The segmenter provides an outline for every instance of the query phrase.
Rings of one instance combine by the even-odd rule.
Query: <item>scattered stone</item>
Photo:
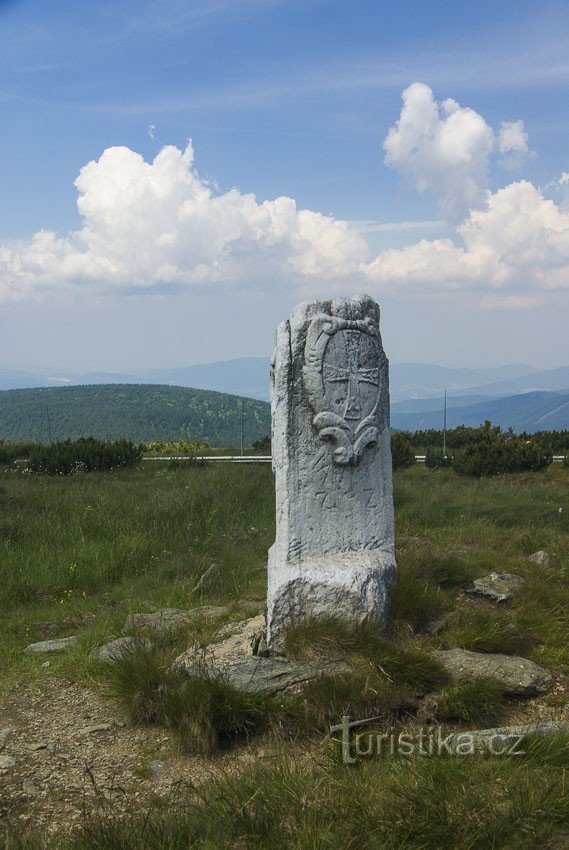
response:
[[[43,750],[47,750],[49,745],[47,742],[42,742],[31,746],[32,751],[37,752]]]
[[[15,727],[8,727],[0,730],[0,752],[5,748],[5,742],[9,735],[15,731]]]
[[[191,592],[196,593],[204,590],[210,587],[219,577],[221,572],[220,568],[217,564],[213,563],[208,568],[201,576]]]
[[[205,647],[192,647],[177,658],[173,664],[186,673],[191,669],[195,669],[196,664],[203,665],[213,661],[219,661],[236,662],[241,661],[255,654],[254,650],[258,648],[262,638],[266,632],[266,623],[265,618],[262,614],[244,621],[228,624],[220,629],[214,636],[217,641]]]
[[[30,794],[34,794],[38,791],[37,787],[33,781],[34,780],[26,779],[22,783],[22,788],[25,793]]]
[[[77,639],[76,634],[68,637],[38,642],[28,645],[25,650],[26,652],[33,653],[60,652],[64,651],[71,645],[75,643]]]
[[[569,732],[569,724],[549,722],[510,726],[456,733],[445,737],[445,751],[452,753],[489,753],[493,755],[503,755],[509,752],[521,754],[526,750],[524,739],[531,738],[541,738]]]
[[[396,574],[389,419],[388,362],[383,350],[379,328],[379,306],[368,296],[360,295],[353,298],[303,303],[294,309],[289,319],[278,327],[271,367],[272,454],[276,480],[277,538],[268,555],[268,644],[272,652],[282,652],[286,630],[304,616],[335,616],[357,623],[371,619],[383,626],[386,620],[391,587]]]
[[[263,658],[251,656],[238,661],[211,658],[203,663],[198,658],[193,664],[179,665],[187,675],[220,675],[229,684],[239,690],[261,694],[270,695],[282,692],[323,675],[339,675],[349,672],[350,668],[346,661],[332,661],[308,663],[294,662],[283,658],[271,657]]]
[[[94,648],[89,655],[90,659],[99,662],[110,662],[119,660],[125,656],[140,649],[149,650],[152,645],[148,639],[142,638],[129,637],[125,636],[116,639],[106,644]]]
[[[42,669],[43,668],[46,669],[50,667],[51,663],[50,661],[46,661],[41,664]]]
[[[550,562],[550,557],[546,550],[539,550],[531,555],[528,559],[530,562],[540,567],[547,567]]]
[[[554,679],[546,669],[532,661],[521,657],[495,654],[478,653],[462,649],[453,649],[434,652],[434,656],[441,662],[453,682],[464,683],[487,677],[494,678],[502,684],[505,694],[514,696],[529,697],[547,692],[554,685]]]
[[[8,755],[0,755],[0,770],[5,770],[10,768],[14,766],[16,762],[15,758]]]
[[[476,579],[466,587],[466,592],[475,595],[481,595],[498,602],[507,602],[511,596],[523,584],[523,577],[513,574],[505,573],[500,574],[493,572],[485,576]]]
[[[454,611],[444,613],[434,620],[427,624],[424,630],[424,633],[429,636],[434,636],[439,634],[447,628],[451,622],[457,619],[458,612]]]
[[[85,727],[77,731],[77,736],[82,737],[87,736],[94,733],[110,731],[113,728],[111,723],[103,723]]]
[[[229,606],[201,606],[196,608],[186,610],[180,609],[161,609],[154,613],[145,614],[145,613],[134,614],[128,617],[123,631],[140,633],[154,636],[158,638],[167,637],[173,633],[200,620],[207,619],[214,619],[229,614]]]
[[[158,760],[152,760],[148,765],[151,776],[154,781],[159,781],[164,775],[167,772],[168,766],[164,763]]]

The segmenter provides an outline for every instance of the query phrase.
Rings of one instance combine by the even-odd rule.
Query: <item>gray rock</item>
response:
[[[0,770],[4,770],[8,769],[12,767],[16,764],[16,759],[8,755],[0,755]]]
[[[168,766],[164,763],[158,760],[154,760],[149,762],[148,766],[151,776],[154,781],[159,781],[164,775],[168,771]]]
[[[529,697],[547,692],[554,685],[554,679],[546,669],[532,661],[521,657],[498,654],[477,653],[462,649],[452,649],[432,653],[442,664],[453,682],[464,683],[487,677],[494,678],[502,684],[505,694],[514,696]]]
[[[189,626],[201,620],[212,619],[227,615],[230,610],[228,606],[202,606],[191,609],[161,609],[154,613],[140,613],[129,616],[126,622],[124,631],[128,633],[140,633],[158,637],[166,637],[177,631]]]
[[[547,567],[550,562],[550,558],[548,553],[544,550],[539,550],[528,557],[528,561],[540,567]]]
[[[205,675],[218,675],[238,690],[268,695],[277,694],[323,675],[339,675],[349,672],[350,666],[345,661],[331,661],[316,663],[299,663],[282,658],[270,657],[264,658],[252,656],[233,663],[220,659],[210,661],[205,667],[197,662],[195,666],[187,665],[184,671],[189,675]]]
[[[424,630],[425,634],[429,636],[434,636],[439,634],[447,628],[452,622],[456,620],[458,616],[458,612],[454,611],[444,613],[434,620],[428,623]]]
[[[22,789],[25,793],[29,794],[33,794],[37,793],[37,787],[33,781],[34,780],[26,779],[22,783]]]
[[[76,734],[79,737],[83,737],[88,736],[95,733],[102,732],[110,731],[113,727],[111,723],[102,723],[84,727],[78,730]]]
[[[446,751],[452,753],[489,753],[493,755],[504,755],[510,752],[520,754],[524,753],[526,749],[525,738],[543,738],[569,733],[569,724],[556,722],[545,722],[522,725],[518,725],[455,733],[445,737]]]
[[[11,734],[15,731],[15,727],[8,727],[0,730],[0,752],[5,748],[5,742],[10,734]]]
[[[125,656],[140,649],[149,649],[153,646],[148,639],[144,638],[127,637],[125,636],[116,639],[104,645],[96,647],[90,652],[89,657],[93,660],[100,662],[110,662],[119,660]]]
[[[360,295],[354,298],[302,303],[278,329],[271,367],[272,452],[276,483],[277,538],[268,555],[268,643],[272,652],[281,652],[287,628],[303,617],[334,616],[358,623],[370,619],[382,625],[386,622],[391,587],[395,576],[394,536],[389,415],[388,362],[383,350],[379,328],[379,306],[368,296]]]
[[[76,642],[77,638],[76,634],[68,637],[51,640],[43,641],[31,644],[26,647],[25,651],[31,653],[63,652],[71,645]]]
[[[476,579],[466,587],[466,592],[473,595],[481,595],[498,602],[504,602],[508,601],[512,594],[523,584],[523,577],[514,574],[493,572],[485,576]]]
[[[262,639],[266,633],[266,623],[265,618],[262,614],[244,621],[228,624],[220,629],[215,635],[216,641],[204,647],[194,646],[176,658],[174,665],[185,672],[195,669],[196,665],[201,667],[214,661],[238,662],[258,653],[258,649]]]

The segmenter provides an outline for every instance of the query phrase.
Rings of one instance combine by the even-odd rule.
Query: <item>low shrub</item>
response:
[[[3,440],[0,440],[0,465],[5,465],[13,463],[14,461],[27,458],[30,452],[35,448],[37,444],[21,442],[7,442]]]
[[[415,464],[415,451],[409,435],[404,432],[393,432],[391,435],[391,443],[392,465],[394,470],[409,467]]]
[[[476,440],[465,448],[463,452],[455,458],[453,465],[454,470],[459,474],[477,477],[527,471],[536,471],[544,468],[552,462],[552,456],[545,454],[541,444],[517,438],[510,434],[501,434],[500,429],[492,428],[488,421],[481,429]]]
[[[443,450],[431,447],[427,449],[425,459],[425,465],[429,468],[450,468],[453,464],[453,457],[448,454],[443,454]]]
[[[104,441],[89,437],[55,443],[49,446],[35,445],[29,453],[27,471],[36,474],[59,475],[69,475],[77,472],[108,471],[121,467],[132,466],[139,462],[142,456],[142,449],[129,440]]]

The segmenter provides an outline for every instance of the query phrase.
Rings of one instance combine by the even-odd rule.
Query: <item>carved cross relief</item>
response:
[[[379,432],[378,410],[380,398],[380,347],[376,329],[369,320],[350,320],[322,315],[312,320],[307,333],[303,378],[314,413],[313,424],[321,439],[334,443],[333,459],[338,465],[358,464],[366,446],[376,444]]]

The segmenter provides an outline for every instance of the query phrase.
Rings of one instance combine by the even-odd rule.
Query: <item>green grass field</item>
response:
[[[27,643],[74,632],[80,639],[67,654],[52,658],[49,674],[101,689],[106,682],[88,659],[89,651],[108,634],[119,634],[128,613],[148,610],[148,606],[185,608],[208,603],[230,603],[232,617],[239,619],[239,599],[263,600],[266,589],[266,553],[274,538],[274,490],[270,466],[175,464],[152,462],[131,470],[49,478],[3,470],[0,479],[0,667],[5,700],[15,686],[41,687],[43,659],[22,653]],[[127,820],[106,816],[86,821],[82,832],[49,847],[100,848],[397,848],[465,850],[488,848],[562,848],[569,842],[566,740],[534,748],[520,760],[428,758],[411,763],[404,759],[368,760],[351,768],[340,764],[335,746],[325,735],[328,719],[343,708],[345,694],[337,684],[324,682],[305,698],[303,719],[291,712],[279,741],[282,752],[277,765],[248,765],[238,774],[211,780],[196,797],[190,793],[172,809],[160,807],[148,818],[136,811]],[[455,690],[444,685],[430,659],[431,649],[454,647],[526,655],[547,666],[563,682],[569,670],[569,468],[552,467],[543,472],[474,480],[417,466],[395,474],[397,553],[400,572],[390,629],[376,646],[384,655],[391,685],[378,681],[370,699],[370,676],[360,672],[350,682],[350,707],[369,710],[384,699],[402,724],[417,725],[416,705],[407,706],[409,686],[435,693],[440,721],[448,720],[456,728],[479,728],[520,718],[520,703],[505,699],[491,687]],[[526,580],[509,606],[464,605],[463,589],[468,580],[492,571],[518,573]],[[424,626],[444,612],[459,612],[441,634],[428,638]],[[192,592],[198,578],[214,562],[221,570],[206,594]],[[6,833],[6,847],[41,847],[40,837]],[[189,643],[187,632],[159,650],[170,657]],[[534,567],[527,556],[541,548],[552,556],[548,567]],[[355,645],[349,650],[371,664],[372,649]],[[205,622],[191,636],[204,641],[213,628]],[[300,734],[305,757],[294,758]],[[540,698],[545,710],[559,695]],[[319,642],[330,637],[313,635],[316,654]],[[522,710],[531,719],[531,700]]]

